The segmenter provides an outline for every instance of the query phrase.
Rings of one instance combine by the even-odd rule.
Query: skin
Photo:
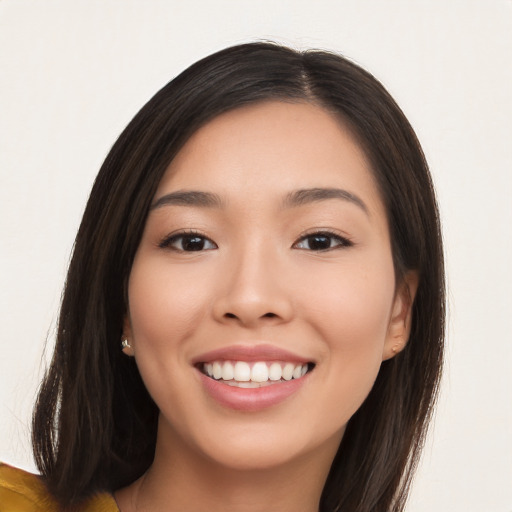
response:
[[[122,511],[274,510],[311,512],[317,510],[321,491],[348,421],[369,393],[383,360],[393,357],[405,345],[409,332],[411,303],[418,280],[412,272],[397,288],[396,283],[386,213],[366,156],[346,126],[320,107],[305,103],[266,102],[222,114],[201,128],[188,141],[166,171],[154,199],[154,204],[169,193],[192,190],[218,194],[222,205],[208,206],[159,203],[150,213],[129,279],[129,310],[123,327],[132,347],[125,351],[134,356],[145,384],[161,411],[154,465],[140,480],[115,494]],[[205,352],[235,344],[253,345],[267,343],[296,353],[316,365],[298,391],[279,404],[255,412],[235,411],[216,402],[205,390],[193,360]],[[308,200],[302,204],[286,204],[286,200],[296,189],[342,189],[352,196]],[[181,238],[169,239],[169,235],[191,230],[206,238],[203,251],[184,251]],[[315,251],[313,233],[335,233],[320,240],[330,248]]]

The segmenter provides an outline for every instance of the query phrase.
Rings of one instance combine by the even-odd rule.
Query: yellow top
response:
[[[0,463],[0,512],[62,512],[62,509],[48,491],[42,480],[38,476],[10,466]],[[80,512],[120,512],[112,495],[105,493],[101,493],[90,498],[79,508]]]

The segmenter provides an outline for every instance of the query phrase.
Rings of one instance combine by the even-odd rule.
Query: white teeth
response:
[[[242,361],[238,361],[235,365],[234,370],[234,380],[242,382],[247,382],[251,380],[251,371],[250,367],[248,363]]]
[[[292,373],[293,378],[296,379],[300,378],[302,373],[302,365],[301,367],[300,365],[295,367]]]
[[[266,382],[269,378],[269,369],[266,364],[267,363],[262,362],[258,362],[253,365],[251,372],[251,381],[256,382]]]
[[[244,382],[230,381],[232,382],[228,382],[228,384],[234,387],[247,388],[256,388],[261,387],[261,383],[254,382],[248,381],[250,382]]]
[[[287,381],[292,379],[293,373],[295,366],[291,363],[287,363],[284,367],[282,373],[282,378]]]
[[[223,370],[222,365],[218,362],[217,361],[213,363],[213,377],[218,380],[219,379],[222,377]]]
[[[228,381],[233,379],[234,377],[234,369],[233,365],[229,362],[225,362],[222,369],[222,379]]]
[[[269,379],[272,381],[277,381],[281,380],[282,376],[282,369],[280,364],[275,362],[270,365],[269,372]]]
[[[281,363],[277,362],[268,363],[262,361],[251,363],[243,361],[224,361],[220,360],[203,364],[203,370],[205,374],[217,380],[222,380],[232,385],[237,385],[240,383],[247,383],[238,387],[258,387],[263,384],[285,380],[298,379],[304,376],[308,370],[308,364]]]

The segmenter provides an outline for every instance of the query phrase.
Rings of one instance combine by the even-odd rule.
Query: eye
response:
[[[350,247],[354,244],[345,237],[329,232],[315,232],[301,237],[293,246],[295,248],[314,251],[326,251],[328,250],[346,247]]]
[[[176,251],[191,252],[195,252],[216,249],[217,245],[211,240],[199,233],[191,232],[181,233],[174,234],[164,239],[159,245],[160,248],[168,248]]]

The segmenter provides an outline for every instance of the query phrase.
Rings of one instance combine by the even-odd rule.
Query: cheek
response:
[[[174,417],[174,410],[179,411],[178,405],[187,399],[187,392],[184,368],[189,369],[187,358],[187,342],[194,333],[194,328],[204,315],[205,306],[209,301],[206,289],[197,286],[198,281],[191,280],[190,272],[170,272],[169,265],[156,258],[136,258],[130,275],[128,291],[131,330],[135,351],[135,359],[146,388],[159,407],[172,403],[173,407],[167,413],[174,423],[179,424],[181,420],[179,416]]]
[[[325,358],[329,360],[329,368],[333,379],[341,380],[342,387],[362,388],[363,394],[369,392],[380,367],[385,342],[387,337],[395,287],[392,260],[390,259],[371,265],[362,262],[336,270],[330,269],[323,277],[317,274],[314,281],[303,283],[310,291],[307,303],[303,304],[304,315],[322,339]]]
[[[310,322],[322,338],[324,354],[323,360],[325,371],[322,375],[328,391],[321,400],[320,409],[324,411],[324,415],[320,417],[324,425],[344,425],[360,407],[372,389],[381,365],[394,289],[393,273],[388,277],[384,274],[369,274],[355,271],[336,276],[333,282],[323,288],[313,300],[317,306],[316,315],[311,311]],[[317,428],[324,428],[320,422]]]
[[[346,353],[358,353],[367,349],[382,348],[386,337],[393,295],[393,282],[389,287],[385,276],[375,276],[372,280],[363,275],[353,274],[340,281],[340,287],[330,287],[326,296],[325,310],[328,316],[326,326],[332,334],[331,338],[331,348]]]
[[[190,329],[195,325],[204,313],[204,305],[208,302],[207,289],[196,285],[202,281],[197,275],[192,281],[187,272],[169,272],[169,267],[157,260],[146,264],[138,264],[137,259],[133,266],[129,282],[129,304],[132,333],[135,344],[151,344],[154,349],[160,348],[166,349],[175,344],[176,340],[186,339],[190,333]]]

